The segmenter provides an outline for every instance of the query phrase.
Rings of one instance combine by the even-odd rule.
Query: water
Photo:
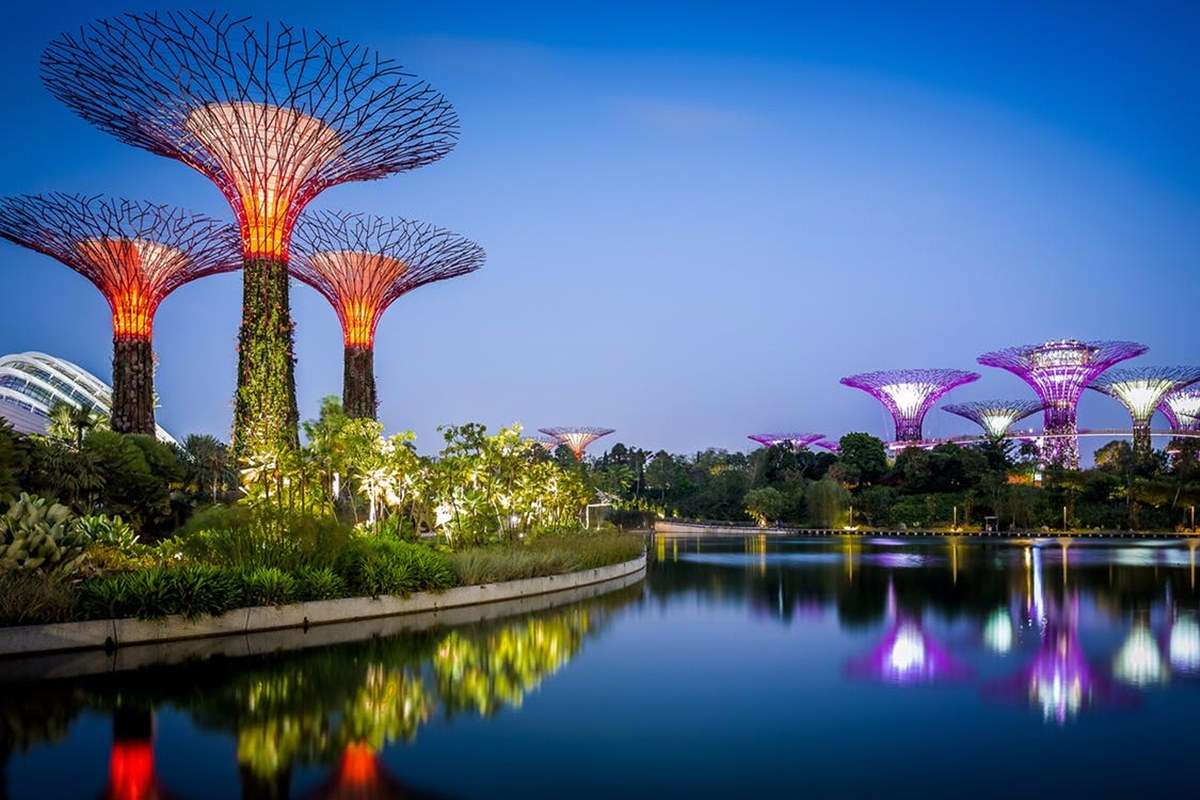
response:
[[[1200,631],[1194,548],[1185,543],[1001,543],[747,537],[716,540],[657,539],[646,583],[574,605],[480,624],[254,659],[230,659],[92,678],[0,687],[0,740],[8,756],[3,778],[10,797],[227,797],[766,796],[923,797],[954,794],[977,798],[1064,793],[1087,797],[1192,795],[1197,773],[1188,753],[1200,705]]]

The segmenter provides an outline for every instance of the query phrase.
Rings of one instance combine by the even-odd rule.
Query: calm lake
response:
[[[750,538],[655,538],[647,581],[585,602],[491,622],[260,658],[228,659],[76,680],[0,686],[0,736],[6,797],[257,797],[352,798],[541,796],[702,797],[799,796],[825,797],[1194,796],[1198,771],[1188,754],[1200,714],[1200,624],[1195,542],[980,542],[959,540]]]

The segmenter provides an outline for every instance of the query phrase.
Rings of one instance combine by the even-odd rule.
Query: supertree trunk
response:
[[[155,435],[153,376],[153,358],[150,338],[135,338],[114,336],[112,369],[113,383],[111,414],[112,429],[116,432]]]
[[[1132,429],[1132,448],[1134,453],[1139,457],[1148,457],[1152,452],[1151,429],[1151,420],[1143,421],[1139,420],[1134,422]]]
[[[239,456],[262,449],[298,448],[298,413],[295,395],[293,340],[293,324],[290,313],[287,264],[283,259],[247,258],[244,264],[243,314],[238,343],[239,360],[233,436],[234,449]]]
[[[373,366],[373,348],[349,345],[344,348],[343,408],[348,417],[376,419],[377,401],[375,380]]]

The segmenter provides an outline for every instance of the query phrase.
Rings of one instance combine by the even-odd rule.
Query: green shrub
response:
[[[110,546],[126,553],[133,551],[138,542],[138,537],[131,526],[119,516],[110,517],[102,514],[81,516],[76,522],[77,529],[89,543]]]
[[[48,501],[43,498],[22,493],[19,498],[0,519],[0,571],[12,571],[39,570],[46,573],[72,574],[80,565],[84,556],[85,540],[75,527],[72,512],[65,506]]]
[[[454,569],[445,555],[425,545],[398,541],[393,539],[372,537],[355,540],[338,561],[339,570],[351,591],[357,594],[376,596],[388,594],[404,596],[420,590],[443,590],[456,584]]]
[[[269,567],[261,567],[249,571],[243,574],[241,584],[242,603],[249,606],[283,605],[293,601],[297,595],[298,583],[295,577],[277,568]]]
[[[13,572],[0,575],[0,625],[23,625],[66,621],[70,619],[74,598],[70,584],[56,576],[30,572]]]
[[[328,600],[346,596],[346,583],[334,570],[328,567],[315,568],[311,567],[304,567],[296,572],[296,600]]]
[[[295,571],[302,567],[327,565],[335,562],[350,540],[350,530],[333,518],[240,504],[232,506],[213,506],[197,511],[179,533],[184,555],[192,560],[237,568],[275,567],[287,571]]]
[[[640,535],[628,533],[580,533],[571,534],[546,535],[521,544],[468,548],[453,554],[451,560],[459,582],[463,584],[491,583],[579,571],[601,567],[634,559],[643,553],[644,541]]]
[[[78,615],[85,618],[135,617],[143,619],[156,619],[175,614],[193,618],[207,614],[215,615],[239,606],[242,598],[242,584],[235,573],[207,564],[190,564],[172,567],[162,567],[92,579],[80,585],[77,596]]]

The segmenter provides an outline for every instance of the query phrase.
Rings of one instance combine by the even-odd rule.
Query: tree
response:
[[[811,524],[821,528],[832,528],[838,526],[846,510],[850,497],[848,492],[836,481],[827,478],[809,484],[806,496],[808,518]]]
[[[87,405],[77,406],[60,401],[51,408],[47,433],[53,438],[73,444],[77,449],[82,447],[84,437],[92,430],[110,430],[109,422],[107,417],[93,407]]]
[[[766,527],[780,518],[788,508],[789,500],[783,493],[773,487],[768,487],[753,488],[745,494],[745,509],[747,513],[761,527]]]
[[[840,438],[840,452],[837,463],[843,480],[853,485],[871,484],[881,479],[887,471],[887,458],[885,445],[880,439],[865,433],[849,433]]]
[[[213,436],[205,434],[193,434],[186,437],[179,454],[185,469],[186,479],[195,494],[208,496],[213,503],[217,503],[219,495],[236,485],[237,470],[228,446]]]

